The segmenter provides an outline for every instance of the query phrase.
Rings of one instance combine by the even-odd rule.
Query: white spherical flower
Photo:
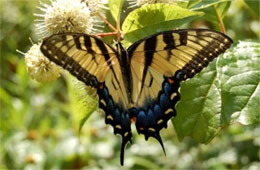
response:
[[[30,49],[25,55],[25,59],[26,67],[28,72],[31,77],[32,78],[40,82],[48,82],[57,79],[60,75],[62,71],[62,68],[58,66],[54,63],[49,61],[49,59],[43,55],[40,49],[41,44],[34,44]]]
[[[91,12],[92,16],[93,15],[97,13],[101,13],[102,14],[104,9],[107,10],[108,8],[104,5],[108,2],[107,1],[101,0],[84,0],[84,1],[89,8]]]
[[[93,19],[91,15],[91,12],[89,8],[86,4],[86,3],[80,0],[54,0],[56,1],[51,1],[51,5],[46,5],[48,4],[41,3],[42,7],[39,7],[40,10],[44,12],[44,14],[34,14],[39,17],[41,18],[37,20],[39,23],[36,24],[36,27],[40,34],[43,34],[43,36],[51,35],[51,34],[67,32],[91,33],[91,31],[93,27]]]

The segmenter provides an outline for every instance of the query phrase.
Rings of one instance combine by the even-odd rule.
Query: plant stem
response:
[[[226,32],[224,24],[222,19],[217,10],[215,5],[214,4],[214,8],[219,21],[220,27],[222,33],[226,34]]]
[[[115,36],[119,33],[117,32],[109,32],[107,33],[100,33],[94,35],[101,37],[110,36]]]
[[[111,24],[106,20],[107,19],[100,14],[98,12],[96,15],[101,18],[104,23],[108,25],[107,26],[114,32],[115,32],[119,31]]]

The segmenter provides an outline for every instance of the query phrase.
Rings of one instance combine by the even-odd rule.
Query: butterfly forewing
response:
[[[57,34],[50,37],[43,41],[41,48],[41,50],[45,56],[68,71],[80,80],[84,82],[88,85],[98,88],[100,83],[105,83],[110,90],[112,94],[113,100],[121,105],[126,109],[128,104],[128,99],[125,87],[122,76],[123,76],[121,70],[118,60],[117,56],[117,52],[110,45],[106,44],[99,39],[93,36],[83,34],[71,33],[66,33],[64,34]]]

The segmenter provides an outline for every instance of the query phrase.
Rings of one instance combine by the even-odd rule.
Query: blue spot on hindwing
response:
[[[184,75],[183,71],[179,70],[175,73],[175,78],[180,81],[184,80]]]
[[[103,94],[102,95],[104,96],[102,96],[106,101],[110,98],[109,97],[108,89],[106,88],[103,89]]]
[[[109,99],[107,105],[107,111],[110,113],[108,114],[112,114],[114,111],[114,107],[112,99]]]
[[[165,93],[161,94],[161,95],[159,100],[161,108],[164,110],[170,106],[170,102],[168,97],[167,97]]]
[[[130,119],[128,114],[123,114],[122,116],[123,122],[122,126],[123,124],[123,128],[130,129]]]
[[[154,117],[157,121],[158,120],[163,117],[162,111],[159,105],[157,104],[155,104],[154,107],[153,111],[154,109]]]
[[[116,123],[120,123],[121,121],[121,117],[118,107],[114,112],[115,121]]]
[[[168,95],[171,93],[172,89],[169,83],[167,82],[165,82],[164,85],[163,89],[164,89],[165,94]]]
[[[147,128],[148,127],[148,123],[146,119],[147,119],[145,112],[141,110],[138,114],[137,119],[136,125],[139,126],[137,125],[144,127],[142,128]]]
[[[151,125],[149,126],[154,125],[155,125],[155,120],[154,115],[151,109],[148,110],[147,119],[149,123]]]

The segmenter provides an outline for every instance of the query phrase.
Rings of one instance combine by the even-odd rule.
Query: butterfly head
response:
[[[119,54],[122,55],[124,53],[126,53],[126,51],[122,45],[122,43],[120,42],[116,42],[116,48]]]
[[[128,56],[127,52],[124,47],[123,47],[121,42],[116,42],[116,49],[118,53],[118,57],[120,61],[120,63],[124,62],[122,63],[126,63],[130,60],[128,60]]]

